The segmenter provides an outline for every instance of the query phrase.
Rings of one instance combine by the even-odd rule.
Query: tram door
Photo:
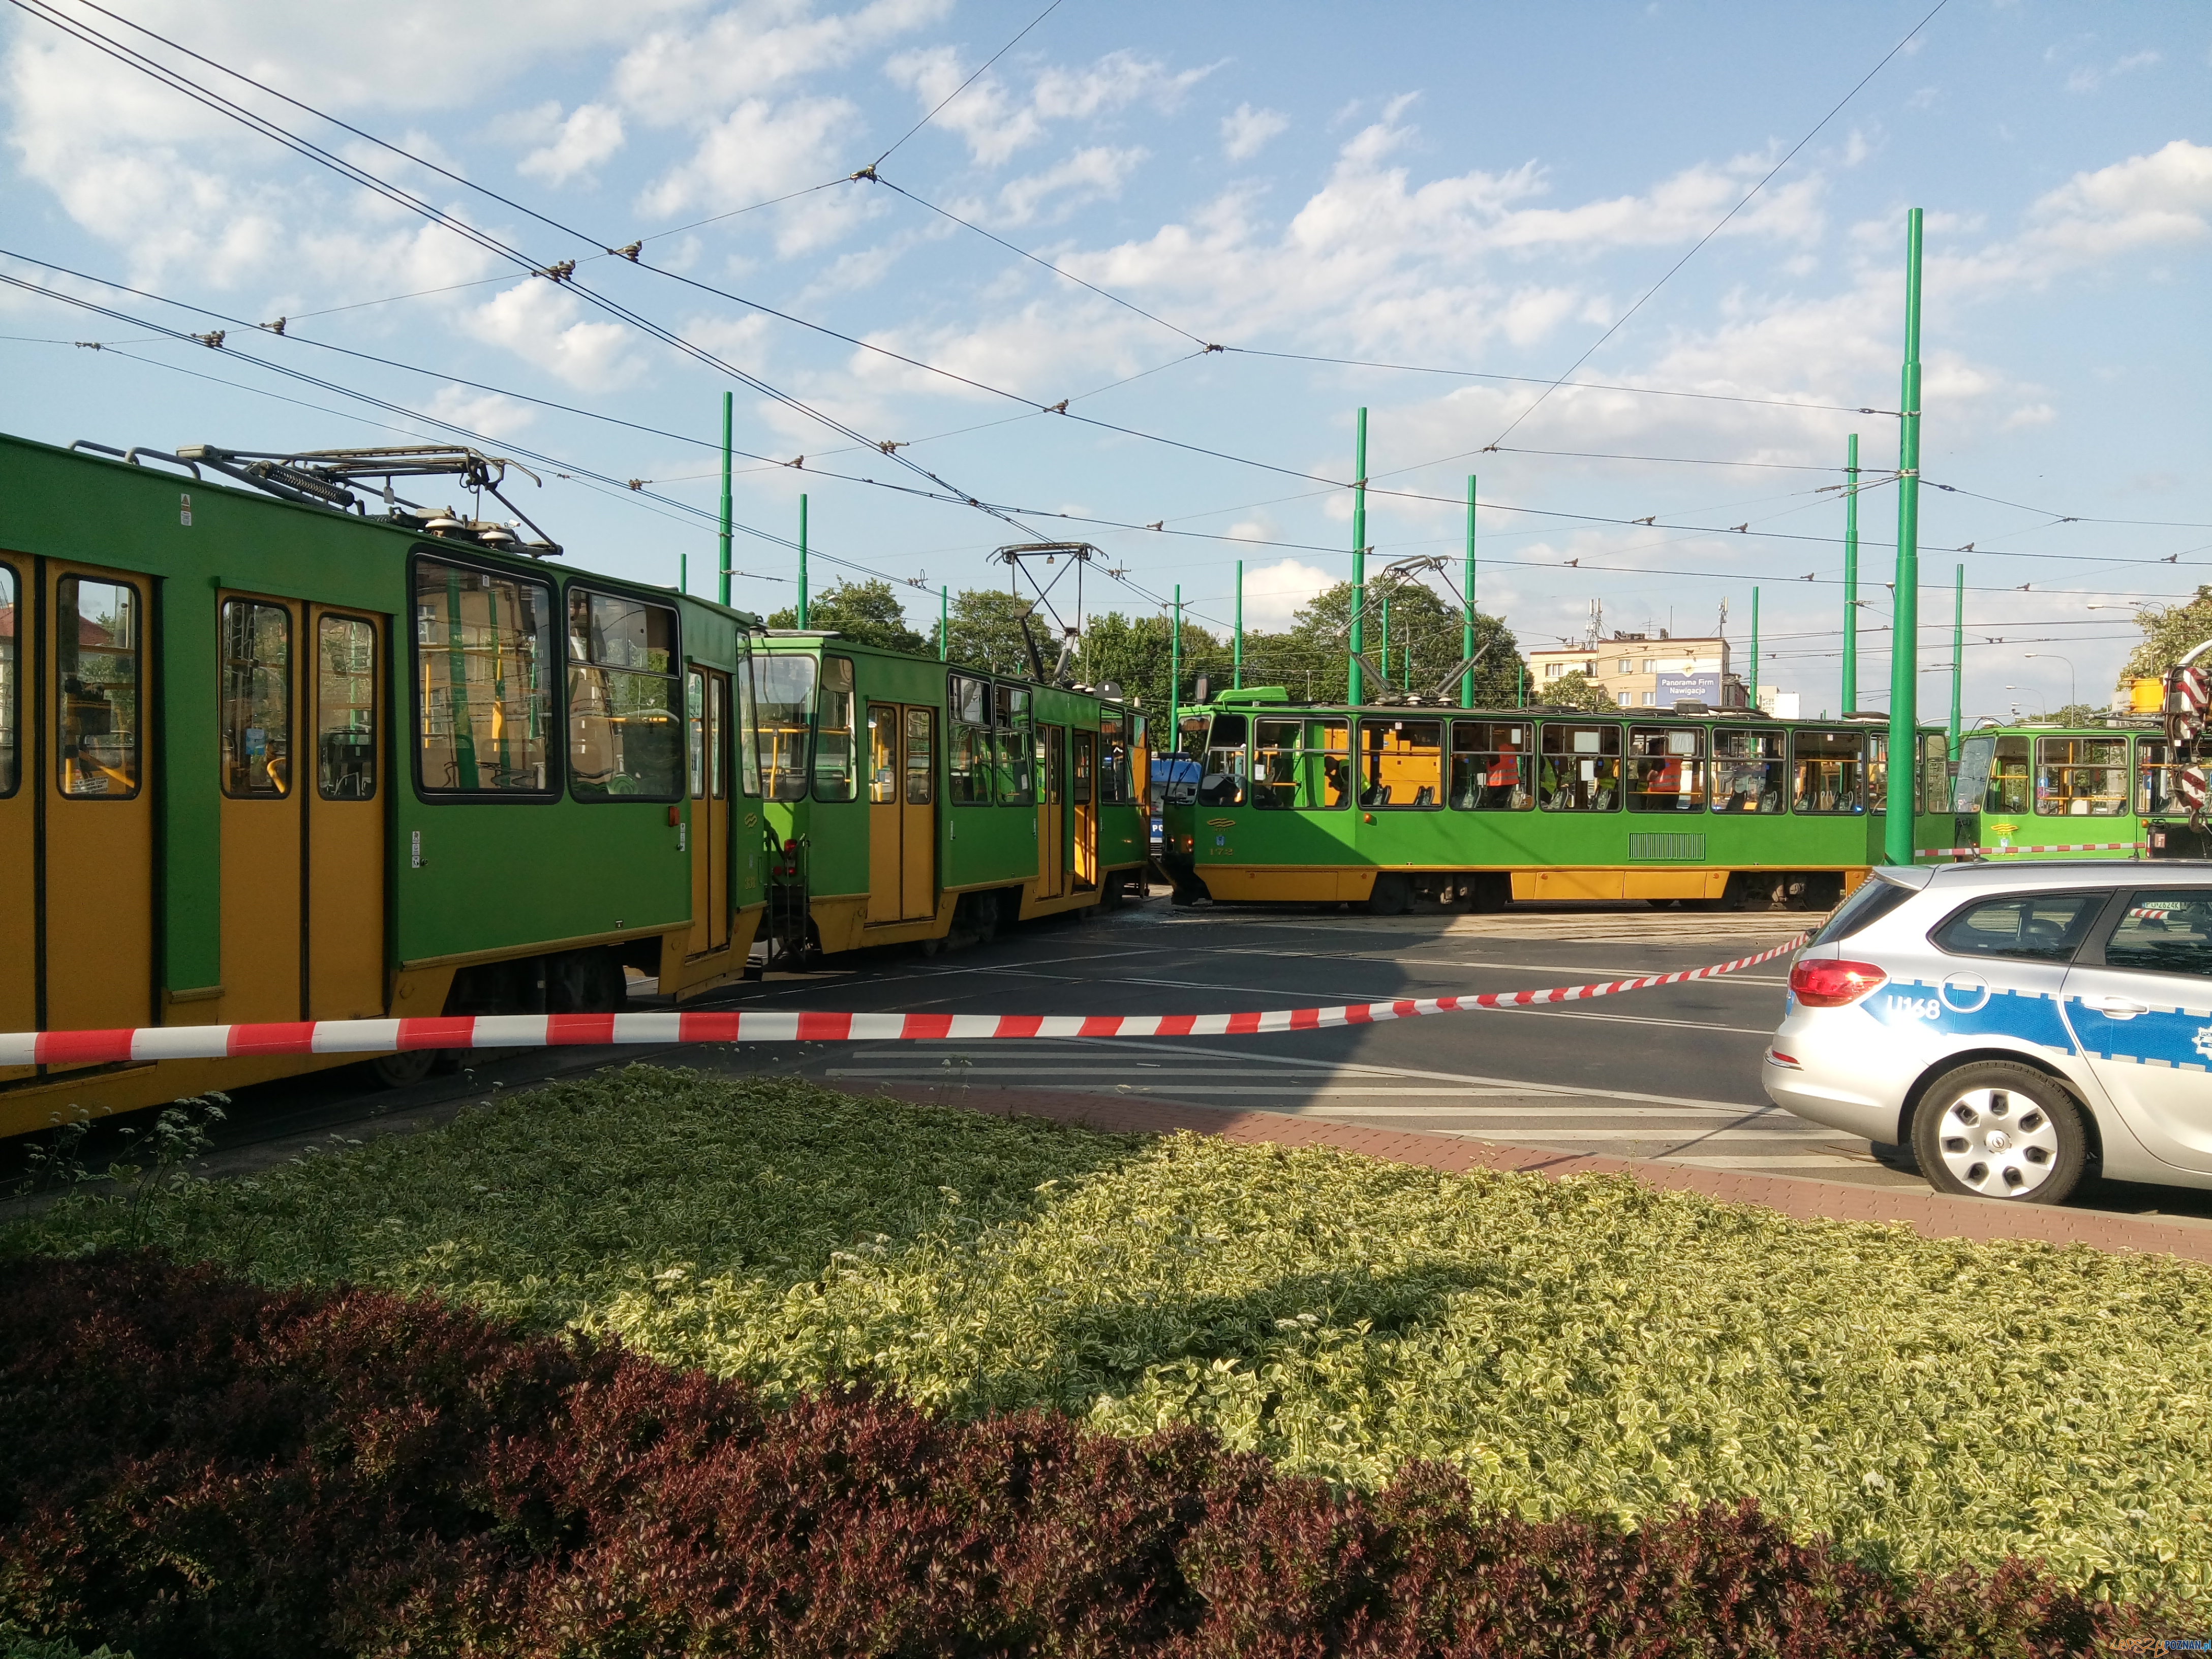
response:
[[[33,858],[9,868],[35,868],[39,904],[33,940],[37,1026],[46,1030],[135,1027],[154,1024],[153,906],[154,804],[146,722],[151,584],[142,577],[68,564],[46,563],[38,579],[39,603],[32,626],[15,629],[17,641],[34,641],[42,660],[29,678],[39,695],[23,700],[18,732],[21,795],[33,795],[40,810]],[[18,961],[3,969],[12,978],[21,970]]]
[[[216,767],[219,793],[219,889],[221,999],[208,1016],[226,1023],[289,1021],[301,1018],[307,974],[302,945],[305,836],[296,713],[300,704],[303,606],[293,601],[225,592],[218,599]]]
[[[1066,893],[1066,878],[1064,769],[1066,729],[1059,726],[1040,727],[1040,777],[1038,782],[1039,898],[1056,898]]]
[[[1080,730],[1073,734],[1073,765],[1068,787],[1073,817],[1073,842],[1074,885],[1081,890],[1097,887],[1098,875],[1096,759],[1098,733]]]
[[[728,778],[730,678],[719,671],[693,667],[687,675],[686,688],[691,820],[692,929],[687,954],[696,956],[725,950],[729,944],[731,909],[730,878],[731,868]]]
[[[926,920],[935,914],[935,859],[937,839],[935,749],[936,710],[930,707],[871,702],[868,713],[869,766],[869,895],[867,921],[871,925]]]
[[[307,1018],[316,1019],[380,1018],[385,1011],[385,892],[386,864],[382,755],[386,726],[382,702],[385,619],[308,605],[300,654],[307,667],[297,694],[302,719],[312,720],[312,755],[303,757],[296,786],[306,822],[303,885],[308,910],[304,942]]]
[[[0,1030],[25,1032],[39,1026],[36,981],[35,823],[40,777],[29,758],[34,749],[30,726],[33,705],[25,673],[34,659],[25,586],[32,568],[29,560],[0,556]],[[0,1066],[0,1083],[33,1076],[34,1068]]]

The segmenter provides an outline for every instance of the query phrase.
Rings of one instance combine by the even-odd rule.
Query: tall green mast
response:
[[[1353,544],[1347,690],[1347,703],[1355,706],[1363,702],[1363,672],[1358,657],[1364,648],[1364,572],[1366,545],[1365,515],[1367,427],[1367,409],[1361,407],[1357,415],[1352,535]]]
[[[1848,715],[1856,708],[1858,691],[1857,643],[1858,557],[1858,434],[1848,436],[1846,465],[1842,686],[1841,714]]]
[[[1905,352],[1901,373],[1898,519],[1888,747],[1889,782],[1884,832],[1884,855],[1889,865],[1909,866],[1914,860],[1914,759],[1917,734],[1917,503],[1921,448],[1920,405],[1923,210],[1915,207],[1908,214]]]
[[[1477,476],[1468,475],[1463,595],[1462,659],[1472,659],[1475,649],[1476,531]],[[1461,685],[1461,707],[1474,707],[1474,678],[1472,667],[1462,672]]]

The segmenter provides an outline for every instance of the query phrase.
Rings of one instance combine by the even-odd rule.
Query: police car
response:
[[[2179,862],[1978,865],[1879,869],[1840,906],[1793,965],[1785,1012],[1762,1068],[1768,1095],[1793,1114],[1878,1143],[1911,1146],[1921,1172],[1940,1193],[2057,1204],[2091,1170],[2115,1179],[2212,1188],[2212,862]]]

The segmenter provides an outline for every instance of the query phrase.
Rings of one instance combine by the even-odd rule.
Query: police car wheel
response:
[[[2063,1086],[2043,1073],[2020,1064],[1991,1060],[1963,1066],[1936,1079],[1923,1097],[1914,1118],[1913,1143],[1921,1171],[1937,1192],[2025,1203],[2055,1204],[2065,1200],[2082,1177],[2088,1144],[2078,1107]]]

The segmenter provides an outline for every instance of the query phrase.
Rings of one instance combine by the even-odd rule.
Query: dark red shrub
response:
[[[957,1424],[866,1393],[825,1395],[770,1413],[742,1387],[669,1370],[609,1346],[526,1339],[467,1313],[369,1292],[272,1292],[144,1255],[7,1263],[0,1284],[0,1616],[30,1629],[165,1656],[452,1653],[482,1656],[856,1655],[1638,1656],[2038,1655],[2081,1652],[2139,1626],[2143,1615],[2088,1604],[2022,1565],[1901,1582],[1793,1540],[1749,1503],[1683,1510],[1631,1534],[1586,1519],[1539,1525],[1474,1511],[1455,1474],[1420,1466],[1368,1498],[1283,1476],[1194,1431],[1121,1442],[1036,1413]]]

